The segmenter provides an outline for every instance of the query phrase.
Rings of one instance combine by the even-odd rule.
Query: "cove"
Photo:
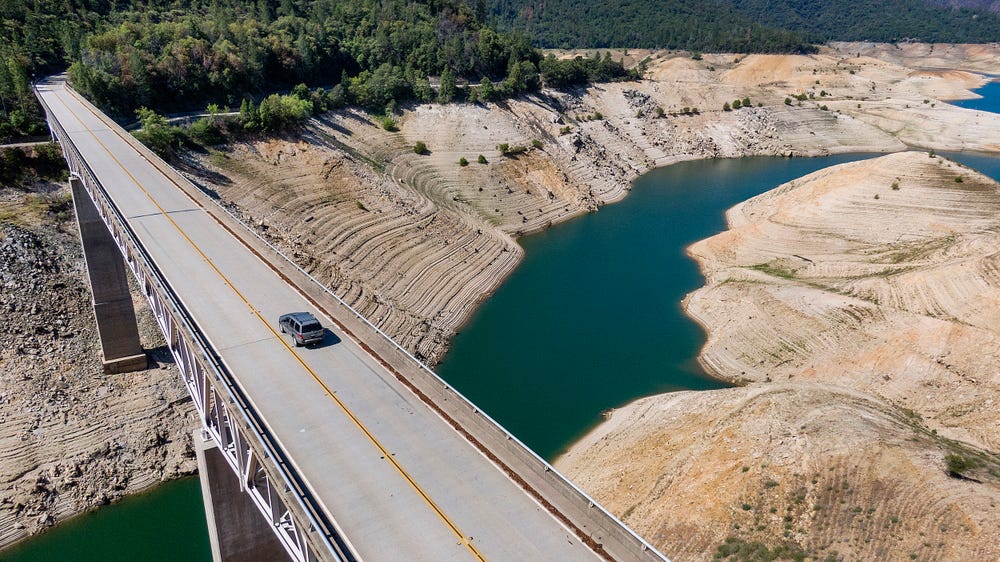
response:
[[[695,359],[705,339],[702,329],[682,312],[682,297],[704,284],[695,262],[685,255],[686,246],[725,229],[724,211],[737,203],[818,169],[871,156],[855,154],[813,158],[752,158],[690,161],[654,170],[637,179],[630,194],[620,202],[520,240],[525,250],[524,260],[498,290],[479,309],[457,337],[437,372],[489,415],[543,457],[551,460],[601,420],[601,412],[638,398],[667,391],[712,389],[724,386],[704,373]]]
[[[951,102],[954,106],[996,113],[1000,113],[1000,78],[994,78],[993,80],[982,87],[971,91],[982,96],[981,98],[964,100],[959,100]]]

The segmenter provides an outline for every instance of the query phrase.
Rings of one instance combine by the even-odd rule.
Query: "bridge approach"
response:
[[[199,414],[204,433],[214,439],[240,484],[293,560],[661,560],[665,558],[394,342],[230,215],[225,210],[57,78],[35,86],[55,139],[63,146],[78,209],[89,207],[104,225],[150,303]],[[329,328],[323,342],[315,348],[295,348],[275,323],[281,313],[300,310],[313,312]],[[105,322],[129,322],[127,314]],[[102,261],[87,254],[88,265]],[[92,275],[92,285],[104,283]]]

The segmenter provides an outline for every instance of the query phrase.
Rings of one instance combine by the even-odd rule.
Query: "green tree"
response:
[[[457,86],[454,75],[449,67],[447,67],[441,72],[439,90],[437,98],[440,103],[449,103],[455,98]]]
[[[171,159],[177,134],[177,130],[170,126],[166,118],[147,108],[143,107],[136,110],[141,128],[133,134],[137,139],[164,159]]]
[[[479,99],[485,101],[489,101],[493,100],[496,94],[495,89],[491,80],[487,76],[483,76],[480,82],[478,93]]]

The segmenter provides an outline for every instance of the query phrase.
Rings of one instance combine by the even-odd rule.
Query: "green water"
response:
[[[145,562],[212,561],[199,482],[198,478],[186,478],[165,483],[146,493],[126,498],[121,502],[75,518],[0,554],[0,560],[7,562],[86,562],[141,561]]]
[[[632,193],[621,202],[521,240],[526,252],[523,262],[453,341],[453,347],[438,369],[439,374],[540,455],[550,460],[601,420],[601,411],[622,405],[638,397],[675,390],[720,388],[721,384],[705,376],[695,360],[705,335],[681,310],[681,298],[704,283],[695,263],[683,253],[687,245],[725,229],[724,210],[740,201],[821,168],[863,157],[857,154],[811,159],[755,158],[687,162],[655,170],[636,180]]]
[[[641,396],[673,390],[719,388],[718,382],[706,378],[694,360],[703,341],[702,331],[680,311],[681,298],[704,283],[694,263],[683,254],[686,245],[725,229],[723,211],[740,201],[815,170],[863,156],[851,155],[814,159],[761,158],[691,162],[656,170],[637,180],[634,190],[624,201],[522,240],[527,253],[522,264],[461,332],[438,372],[542,456],[551,459],[600,420],[600,412]],[[207,561],[211,559],[198,480],[187,479],[159,485],[155,490],[72,520],[0,555],[0,561]],[[971,154],[949,154],[947,156],[1000,179],[1000,158]]]

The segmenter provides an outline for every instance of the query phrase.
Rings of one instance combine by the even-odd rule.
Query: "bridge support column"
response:
[[[197,454],[199,474],[214,562],[267,562],[288,559],[288,555],[259,511],[247,494],[242,492],[236,477],[213,440],[206,438],[201,430],[195,430],[193,438]]]
[[[79,230],[93,298],[93,305],[103,356],[104,373],[121,373],[146,369],[148,362],[140,343],[135,312],[127,281],[125,266],[121,253],[79,178],[71,176],[70,181]]]

